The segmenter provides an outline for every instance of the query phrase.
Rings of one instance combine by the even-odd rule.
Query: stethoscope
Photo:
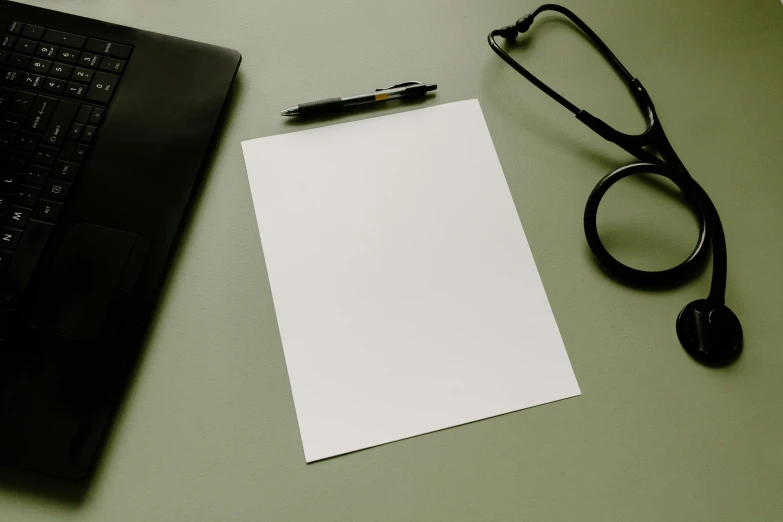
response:
[[[742,351],[742,328],[736,315],[724,304],[727,273],[727,255],[724,233],[716,208],[702,187],[690,176],[666,137],[650,97],[638,79],[634,78],[596,34],[580,19],[567,8],[554,4],[546,4],[520,19],[514,24],[492,31],[488,38],[490,46],[506,62],[534,85],[574,114],[578,120],[605,139],[616,144],[640,160],[640,162],[622,166],[606,176],[597,184],[588,198],[584,214],[584,226],[586,238],[591,250],[603,267],[617,278],[627,282],[646,285],[676,282],[693,273],[693,269],[707,249],[708,240],[712,243],[713,271],[709,297],[688,303],[677,316],[676,329],[680,343],[693,358],[708,366],[720,366],[731,364]],[[637,136],[621,133],[586,111],[580,109],[542,82],[507,54],[495,41],[496,35],[513,41],[518,34],[527,32],[537,15],[546,11],[556,11],[566,16],[583,31],[626,83],[639,106],[647,117],[647,129]],[[677,266],[661,271],[644,271],[627,266],[613,257],[603,245],[597,231],[597,212],[601,199],[614,184],[626,177],[644,173],[653,173],[669,179],[680,189],[698,213],[701,221],[698,243],[687,259]],[[661,153],[662,160],[642,147],[653,146]]]

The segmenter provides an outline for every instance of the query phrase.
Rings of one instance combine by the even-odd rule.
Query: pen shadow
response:
[[[12,467],[0,466],[0,488],[3,492],[50,503],[53,507],[74,512],[82,508],[100,482],[106,467],[110,463],[113,450],[113,432],[122,422],[128,396],[132,392],[139,374],[160,309],[165,305],[165,297],[172,282],[172,269],[182,256],[183,246],[192,232],[191,224],[203,198],[206,186],[209,182],[210,174],[215,172],[218,148],[225,147],[226,131],[232,118],[237,116],[237,106],[243,91],[242,73],[240,69],[228,94],[211,142],[209,146],[202,172],[193,186],[191,199],[183,215],[179,233],[165,269],[163,279],[146,330],[140,340],[140,349],[132,363],[130,371],[117,403],[117,409],[107,423],[103,439],[97,451],[94,465],[84,479],[68,479]]]
[[[419,96],[404,98],[399,98],[391,100],[354,106],[345,108],[338,112],[321,115],[306,117],[285,117],[285,125],[291,127],[301,127],[310,126],[314,124],[344,121],[351,121],[357,119],[357,116],[367,117],[387,112],[396,112],[403,109],[420,107],[436,97],[429,94],[424,96]]]
[[[638,159],[626,153],[627,160],[618,162],[579,142],[574,136],[567,133],[550,121],[539,118],[523,94],[528,92],[541,93],[538,89],[520,75],[514,75],[521,83],[520,89],[505,91],[498,86],[503,83],[500,79],[507,70],[514,71],[493,52],[492,57],[485,65],[482,80],[482,91],[490,103],[498,107],[505,118],[520,126],[532,126],[545,131],[539,134],[549,139],[556,147],[564,148],[585,159],[586,163],[603,167],[608,173],[626,164],[638,162]],[[596,270],[622,286],[634,289],[648,291],[665,291],[682,286],[705,268],[709,257],[706,253],[708,246],[689,264],[690,268],[678,279],[661,283],[644,283],[619,277],[599,263],[590,250],[589,246],[585,241],[584,252],[590,263]],[[623,182],[641,184],[677,201],[689,208],[696,220],[700,220],[699,213],[687,197],[672,183],[657,174],[648,173],[627,177]],[[527,51],[535,46],[534,39],[525,34],[516,40],[508,41],[498,38],[499,45],[503,46],[510,55],[512,51]],[[585,34],[569,21],[549,17],[535,23],[539,26],[554,25],[566,27],[577,32],[582,40],[598,52],[594,44]],[[560,105],[546,97],[556,110]],[[648,147],[649,152],[657,155],[658,151],[653,147]],[[617,238],[621,235],[615,231],[614,242],[618,244]],[[627,231],[624,237],[633,237]],[[524,90],[527,86],[531,91]]]

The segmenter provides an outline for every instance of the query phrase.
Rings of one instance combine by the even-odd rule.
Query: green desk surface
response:
[[[2,469],[0,473],[0,519],[4,521],[534,521],[777,521],[783,516],[783,150],[783,10],[780,0],[689,0],[683,1],[569,0],[567,5],[586,20],[649,90],[674,148],[717,205],[727,234],[729,265],[727,301],[741,319],[746,336],[744,356],[729,369],[711,370],[694,363],[678,345],[674,320],[685,303],[707,295],[710,271],[679,288],[653,292],[625,287],[607,278],[593,260],[582,233],[582,207],[593,185],[610,170],[630,161],[629,155],[598,137],[504,64],[487,46],[486,33],[533,10],[538,3],[514,0],[330,0],[48,0],[29,3],[239,49],[244,57],[219,143],[155,316],[145,353],[88,490]],[[239,141],[326,123],[291,124],[277,115],[282,108],[315,98],[356,93],[410,79],[439,83],[438,94],[418,107],[478,97],[583,394],[575,398],[307,465],[304,458]],[[537,22],[531,39],[516,46],[515,55],[580,106],[631,132],[643,124],[630,96],[600,57],[568,23]],[[689,212],[665,190],[637,181],[625,181],[613,189],[599,214],[601,231],[612,252],[639,267],[663,267],[688,255],[698,227]],[[412,108],[391,104],[334,120],[348,121]]]

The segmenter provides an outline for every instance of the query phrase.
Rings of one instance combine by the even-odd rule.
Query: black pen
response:
[[[388,88],[378,89],[373,93],[337,98],[331,98],[313,102],[305,103],[281,111],[281,116],[309,116],[337,112],[346,107],[411,96],[422,96],[431,91],[437,90],[437,85],[428,85],[421,82],[412,81],[398,84]]]

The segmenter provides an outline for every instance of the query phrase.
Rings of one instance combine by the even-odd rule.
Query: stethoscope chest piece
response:
[[[743,336],[741,324],[735,314],[725,305],[716,306],[706,299],[701,299],[689,303],[679,314],[676,324],[677,335],[682,346],[696,361],[709,366],[726,366],[738,358],[742,350],[742,342]]]

